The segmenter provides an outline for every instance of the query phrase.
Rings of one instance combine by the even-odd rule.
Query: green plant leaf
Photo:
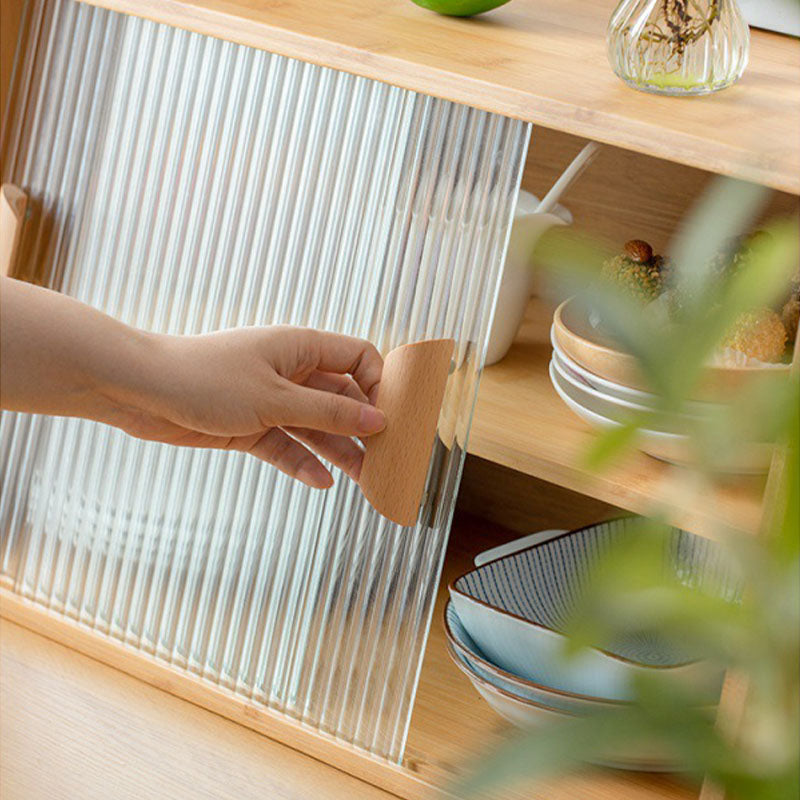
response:
[[[594,439],[584,458],[585,466],[592,470],[598,470],[606,466],[617,457],[634,446],[639,437],[640,422],[638,417],[628,422],[608,429],[599,433]]]
[[[569,719],[511,738],[496,750],[456,790],[475,796],[507,784],[582,769],[615,747],[656,739],[697,779],[707,775],[725,789],[727,800],[780,800],[800,794],[800,377],[780,375],[746,383],[719,408],[699,409],[694,402],[709,360],[742,312],[781,302],[800,259],[797,219],[771,222],[730,270],[714,256],[749,227],[767,197],[761,188],[733,180],[715,180],[683,227],[672,251],[673,279],[680,292],[669,299],[681,302],[679,324],[668,324],[665,306],[643,306],[601,276],[606,253],[594,243],[556,230],[541,239],[535,255],[556,287],[599,316],[605,333],[636,358],[640,374],[655,395],[651,408],[620,420],[621,425],[599,434],[584,456],[586,465],[600,471],[635,446],[639,430],[671,424],[681,414],[696,463],[693,468],[664,470],[672,482],[664,491],[681,490],[680,505],[714,502],[724,481],[722,470],[736,449],[749,442],[777,440],[786,451],[785,468],[774,485],[769,526],[759,538],[719,526],[719,556],[743,593],[716,579],[711,568],[706,580],[690,582],[685,575],[663,569],[669,530],[662,518],[672,518],[668,504],[657,505],[630,536],[597,561],[566,627],[565,660],[589,646],[609,646],[624,637],[657,635],[720,667],[732,668],[748,677],[748,719],[740,738],[723,737],[703,705],[704,691],[669,678],[669,670],[639,677],[634,684],[635,702],[586,718]],[[722,489],[730,495],[736,491],[734,484]]]
[[[708,266],[715,255],[725,249],[730,240],[748,228],[755,216],[765,203],[768,194],[765,187],[732,179],[721,179],[713,182],[693,208],[673,246],[671,256],[674,263],[674,279],[688,297],[704,297],[710,277]]]

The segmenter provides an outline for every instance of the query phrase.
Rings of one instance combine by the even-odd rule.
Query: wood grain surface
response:
[[[423,666],[402,769],[334,744],[309,730],[302,736],[298,724],[271,713],[164,665],[154,669],[152,658],[123,645],[107,646],[101,637],[0,589],[0,610],[5,619],[0,625],[0,795],[5,800],[29,800],[47,797],[59,800],[125,800],[143,797],[174,799],[193,798],[300,800],[306,798],[377,800],[390,797],[374,785],[411,800],[453,797],[442,790],[509,734],[512,728],[489,708],[447,656],[441,619],[449,581],[466,569],[477,552],[515,537],[515,533],[460,513],[455,520]],[[492,800],[691,800],[696,791],[671,776],[594,770],[537,786],[513,786],[497,793]],[[308,752],[340,769],[335,769],[296,751]],[[549,505],[548,492],[538,498],[543,509]],[[350,776],[356,771],[367,783]]]
[[[9,90],[21,21],[25,0],[0,0],[0,126],[5,125],[6,104],[9,96]]]
[[[354,800],[388,800],[394,796],[191,703],[179,699],[10,622],[0,620],[0,796],[5,800],[190,800]]]
[[[472,455],[467,455],[457,501],[458,509],[471,515],[492,522],[494,528],[500,527],[522,534],[553,528],[572,529],[620,516],[620,509],[589,496],[584,495]],[[458,535],[457,529],[452,535]]]
[[[735,175],[796,194],[800,192],[800,46],[793,38],[753,30],[748,70],[734,87],[701,98],[669,98],[632,90],[614,75],[606,58],[605,31],[616,0],[518,0],[474,19],[443,17],[418,7],[408,0],[270,0],[90,0],[97,5],[345,71],[673,161],[716,172]]]
[[[711,173],[614,146],[603,146],[590,167],[565,191],[560,201],[574,215],[573,229],[614,251],[619,251],[630,238],[647,240],[657,253],[667,255],[671,241],[680,231],[693,206],[717,176]],[[536,126],[532,133],[521,186],[541,198],[565,168],[587,143],[585,138]],[[776,216],[799,215],[800,199],[795,195],[774,191],[755,223],[756,228]]]
[[[333,765],[352,776],[411,800],[421,800],[430,796],[431,787],[409,772],[372,756],[249,699],[155,658],[147,653],[112,639],[40,605],[19,597],[4,579],[0,584],[0,617],[34,631],[71,649],[136,678],[164,692],[213,712],[321,761]],[[137,768],[148,769],[147,761],[139,761]]]
[[[401,525],[408,526],[416,523],[422,498],[454,346],[453,339],[423,341],[402,346],[389,352],[385,358],[375,406],[386,414],[386,429],[366,439],[364,459],[359,483],[366,498],[383,516]]]

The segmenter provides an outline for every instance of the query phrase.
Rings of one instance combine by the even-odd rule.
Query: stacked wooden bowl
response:
[[[573,300],[567,300],[555,311],[551,334],[553,353],[549,368],[551,381],[558,395],[573,412],[594,427],[603,429],[620,425],[638,413],[654,410],[658,403],[657,396],[648,391],[634,356],[618,349],[592,325],[579,305]],[[684,466],[696,463],[691,438],[692,424],[703,417],[719,413],[725,405],[724,398],[730,397],[759,372],[788,373],[789,365],[772,364],[762,367],[724,367],[710,364],[705,370],[696,399],[687,404],[685,412],[666,419],[660,417],[651,429],[640,429],[639,448],[656,458]],[[765,472],[769,466],[773,445],[765,442],[741,442],[733,451],[723,465],[725,471],[740,474]]]

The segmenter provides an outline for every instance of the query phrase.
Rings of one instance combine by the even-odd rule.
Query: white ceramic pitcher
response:
[[[572,216],[566,208],[557,204],[550,213],[534,213],[540,201],[536,196],[524,190],[520,190],[493,322],[485,362],[487,366],[496,362],[504,357],[511,345],[524,316],[526,307],[532,293],[533,273],[531,258],[534,247],[539,237],[552,226],[572,224]]]

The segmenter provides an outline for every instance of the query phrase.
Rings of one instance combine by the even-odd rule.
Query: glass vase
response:
[[[735,0],[622,0],[611,17],[607,34],[608,56],[614,72],[630,86],[650,92],[672,95],[693,95],[706,94],[729,86],[741,76],[747,64],[749,49],[749,29]]]

